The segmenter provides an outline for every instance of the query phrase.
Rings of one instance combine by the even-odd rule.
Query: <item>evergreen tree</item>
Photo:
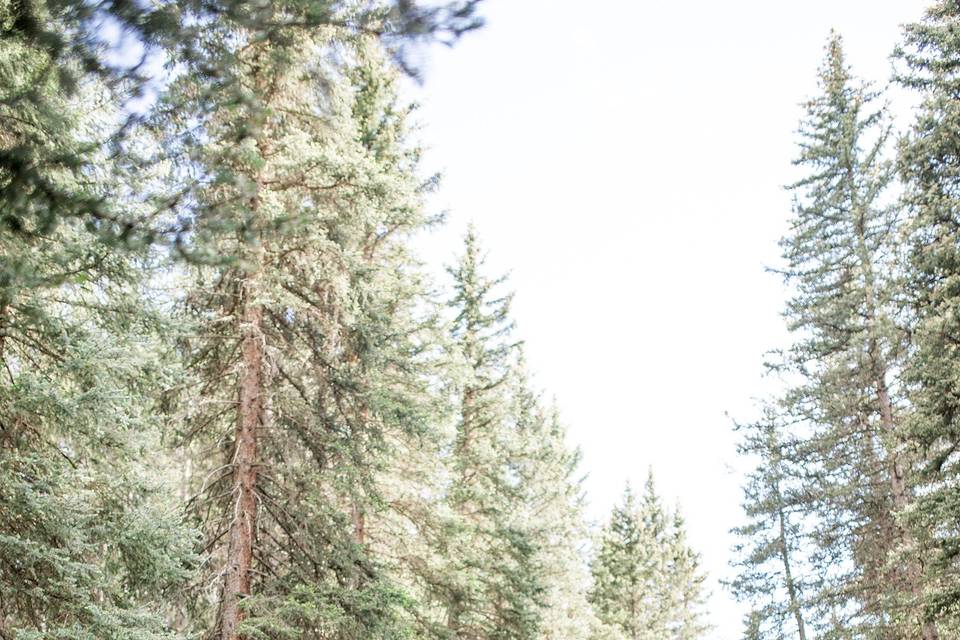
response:
[[[922,542],[937,551],[925,567],[929,617],[956,631],[960,615],[960,565],[957,561],[960,544],[960,502],[957,498],[957,480],[960,468],[955,452],[960,441],[960,372],[956,336],[960,327],[960,239],[960,141],[957,133],[960,128],[960,39],[960,7],[955,2],[939,1],[929,9],[923,21],[906,26],[904,46],[897,51],[900,84],[918,91],[923,98],[913,127],[900,149],[899,168],[906,186],[904,199],[908,212],[909,253],[907,267],[907,291],[914,313],[913,350],[908,369],[912,404],[915,410],[910,423],[910,437],[923,456],[918,504],[907,513]]]
[[[702,637],[709,627],[705,624],[703,607],[706,596],[703,587],[704,577],[699,569],[699,557],[687,546],[682,519],[676,514],[671,515],[663,507],[656,493],[651,472],[639,502],[628,485],[625,491],[622,502],[614,507],[609,521],[602,531],[592,567],[593,582],[589,597],[598,618],[626,640],[682,639],[689,640]]]
[[[102,638],[158,639],[175,637],[168,600],[192,574],[196,536],[182,522],[164,471],[167,459],[160,443],[161,393],[174,377],[169,350],[158,343],[158,334],[168,327],[159,320],[159,309],[145,297],[152,261],[144,254],[119,255],[96,241],[78,220],[68,219],[59,224],[14,228],[0,225],[0,636],[5,639]],[[53,156],[97,139],[113,119],[112,107],[99,101],[102,91],[89,83],[73,100],[55,94],[55,88],[41,82],[33,88],[57,104],[64,129],[55,140],[40,133],[34,141]],[[130,193],[133,178],[116,171],[105,154],[98,154],[84,172],[69,164],[43,168],[44,180],[78,200],[98,200],[105,192]],[[33,65],[21,42],[1,41],[0,53],[23,58],[17,83],[3,85],[0,92],[16,93],[35,80]],[[15,200],[2,200],[3,211],[32,210],[35,204],[28,193]],[[0,147],[7,150],[20,132],[14,127],[0,134]]]
[[[898,222],[898,209],[882,204],[892,177],[892,166],[883,156],[890,130],[875,102],[879,96],[853,78],[845,65],[840,38],[834,34],[828,42],[826,59],[819,73],[820,94],[806,104],[797,164],[810,173],[790,188],[797,196],[790,233],[781,241],[787,265],[783,276],[797,290],[784,313],[798,338],[781,367],[799,379],[783,400],[786,419],[797,427],[793,464],[804,470],[807,517],[816,521],[810,560],[820,568],[815,596],[820,611],[815,621],[822,637],[858,633],[871,637],[936,637],[936,628],[921,621],[916,600],[921,589],[920,562],[913,535],[900,524],[896,515],[909,507],[913,499],[909,478],[911,459],[904,450],[902,398],[896,380],[905,349],[906,335],[895,321],[892,238]]]
[[[810,588],[804,575],[803,548],[809,541],[809,531],[802,530],[803,512],[807,506],[796,490],[797,475],[785,465],[792,455],[788,445],[782,441],[775,408],[769,407],[764,420],[740,427],[746,433],[738,448],[738,454],[756,459],[756,466],[747,476],[744,491],[743,510],[749,522],[733,530],[740,540],[735,547],[736,558],[733,563],[739,574],[727,584],[736,598],[750,605],[744,632],[744,640],[785,640],[789,638],[807,640],[805,594]]]
[[[199,389],[186,396],[185,442],[198,460],[195,512],[204,526],[216,588],[216,619],[205,622],[225,640],[255,637],[394,637],[404,634],[404,597],[368,551],[364,530],[365,511],[380,504],[374,480],[391,433],[426,429],[429,413],[420,401],[426,382],[420,371],[424,349],[416,308],[421,291],[404,239],[425,224],[419,200],[421,188],[415,174],[416,153],[404,143],[404,110],[397,108],[392,75],[368,38],[349,47],[306,31],[277,44],[254,32],[234,32],[223,50],[225,33],[211,32],[211,50],[237,57],[230,70],[250,99],[234,104],[232,85],[212,97],[223,102],[202,125],[207,142],[198,163],[211,180],[198,197],[194,246],[208,255],[239,256],[217,268],[201,268],[188,306],[199,329],[187,343]],[[180,95],[191,95],[192,78],[185,78]]]
[[[668,568],[674,608],[668,623],[668,634],[680,640],[695,640],[701,637],[712,628],[706,621],[707,592],[704,585],[706,577],[700,570],[700,557],[689,545],[687,541],[685,521],[680,514],[679,507],[675,507],[671,524],[672,532],[668,547]]]
[[[512,410],[516,442],[510,462],[519,493],[517,506],[512,509],[516,527],[538,543],[532,563],[539,572],[538,580],[543,591],[539,607],[540,624],[538,638],[562,640],[584,639],[591,637],[598,625],[586,598],[588,582],[587,569],[582,549],[588,539],[583,513],[583,490],[578,475],[579,451],[568,448],[565,431],[556,408],[544,410],[540,398],[532,392],[522,359],[511,381]]]
[[[497,290],[505,278],[490,279],[483,272],[484,257],[472,227],[466,235],[464,253],[456,267],[450,269],[454,284],[452,336],[463,367],[457,390],[458,416],[451,458],[451,480],[447,495],[452,515],[450,537],[444,542],[449,562],[434,594],[443,611],[447,637],[483,640],[534,638],[539,629],[542,592],[537,544],[516,519],[516,508],[521,505],[521,478],[511,466],[509,453],[516,447],[516,430],[511,426],[509,380],[515,370],[517,344],[508,338],[514,326],[508,314],[512,295],[498,296]]]

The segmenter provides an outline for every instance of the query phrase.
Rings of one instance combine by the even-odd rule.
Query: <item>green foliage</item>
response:
[[[176,374],[169,352],[157,339],[165,324],[141,290],[152,270],[147,260],[113,252],[94,240],[75,220],[21,234],[4,230],[0,249],[5,269],[0,282],[0,638],[171,638],[167,599],[190,577],[194,564],[195,532],[183,525],[175,504],[168,499],[171,479],[155,472],[168,466],[160,440],[161,394]],[[67,172],[56,177],[66,189],[91,195],[118,183],[102,180],[94,189]],[[83,124],[77,114],[85,103],[71,105],[72,121]]]
[[[834,34],[828,42],[825,61],[819,72],[819,95],[806,103],[806,118],[801,122],[798,164],[807,175],[790,187],[796,196],[790,232],[781,241],[786,266],[782,273],[795,290],[784,314],[797,339],[775,369],[784,375],[791,387],[763,423],[753,426],[743,449],[759,455],[761,467],[751,477],[746,491],[748,516],[755,520],[738,532],[754,546],[741,560],[741,577],[732,584],[740,595],[753,603],[752,637],[789,637],[804,625],[822,637],[916,635],[922,626],[915,600],[922,586],[915,535],[901,526],[897,517],[914,501],[909,475],[913,460],[904,447],[904,395],[896,380],[907,352],[907,333],[898,321],[895,237],[901,217],[899,208],[884,202],[893,177],[892,164],[883,157],[891,129],[877,103],[878,94],[856,80],[845,65],[840,38]],[[793,619],[785,632],[782,625],[788,612]],[[776,565],[775,574],[763,570]]]
[[[514,325],[509,317],[510,295],[500,296],[495,292],[505,278],[489,279],[483,272],[484,257],[472,227],[465,240],[465,251],[456,267],[449,269],[454,281],[452,337],[462,364],[462,375],[457,384],[458,417],[451,461],[452,478],[447,493],[452,516],[450,549],[460,550],[446,564],[434,596],[445,612],[446,636],[485,639],[516,639],[533,637],[538,632],[540,600],[543,589],[538,568],[538,544],[514,518],[522,499],[516,473],[511,467],[510,452],[515,451],[516,429],[512,422],[509,384],[518,345],[508,339]]]
[[[628,485],[621,503],[614,507],[608,523],[602,531],[597,552],[592,564],[593,583],[589,598],[599,619],[625,640],[649,640],[669,638],[691,640],[702,637],[709,627],[705,622],[703,608],[706,596],[703,585],[704,577],[699,568],[699,557],[687,546],[683,521],[677,513],[671,514],[664,509],[655,490],[651,471],[639,501]]]
[[[737,599],[749,605],[744,634],[745,640],[776,640],[796,637],[802,640],[807,638],[806,628],[812,615],[810,605],[816,594],[816,587],[811,568],[805,561],[812,536],[806,511],[809,507],[802,484],[798,479],[802,477],[802,470],[789,466],[796,461],[792,445],[797,443],[784,442],[782,434],[785,429],[778,419],[776,407],[768,407],[764,420],[738,427],[744,434],[737,453],[754,459],[756,465],[747,476],[744,491],[743,510],[748,522],[732,531],[738,538],[732,563],[738,574],[726,585]]]
[[[476,0],[446,3],[325,1],[83,2],[0,0],[0,625],[2,640],[222,638],[226,640],[337,639],[585,640],[613,632],[591,612],[577,452],[568,448],[556,409],[547,409],[527,376],[500,279],[488,279],[473,230],[454,277],[449,323],[410,249],[410,238],[434,222],[424,214],[423,195],[435,182],[418,176],[419,150],[408,141],[409,108],[396,95],[402,72],[413,73],[410,47],[435,39],[449,43],[479,24]],[[681,639],[700,633],[701,578],[677,517],[663,523],[674,610],[665,624]]]
[[[392,589],[350,515],[354,510],[373,521],[383,508],[379,471],[392,462],[387,442],[429,432],[432,407],[426,396],[430,358],[424,351],[430,325],[417,314],[424,292],[403,240],[426,223],[419,202],[421,186],[414,173],[417,151],[404,145],[404,111],[396,107],[395,74],[387,69],[370,42],[359,42],[343,69],[325,61],[326,42],[303,37],[281,53],[258,44],[240,48],[251,66],[238,65],[249,85],[272,84],[259,106],[260,126],[237,149],[235,130],[249,120],[251,110],[235,110],[227,93],[221,114],[206,123],[210,139],[201,158],[207,173],[218,176],[201,195],[195,246],[214,255],[238,255],[241,262],[199,269],[186,316],[199,337],[184,339],[203,401],[196,403],[192,392],[185,396],[185,443],[196,460],[193,509],[207,532],[214,584],[229,561],[228,532],[235,521],[240,466],[235,462],[240,415],[232,404],[251,369],[256,371],[263,408],[256,435],[255,494],[263,507],[257,514],[251,602],[241,628],[266,638],[316,632],[331,625],[351,637],[376,636],[397,613],[390,597],[380,606],[362,606],[367,589]],[[263,349],[254,363],[237,341],[248,330]],[[315,104],[325,104],[325,118],[312,115]],[[318,589],[316,598],[304,600],[307,586]],[[256,310],[257,326],[251,326],[250,310]]]
[[[238,29],[277,52],[288,50],[305,32],[319,38],[332,32],[342,41],[375,36],[389,48],[397,62],[415,74],[408,50],[418,42],[440,41],[450,43],[483,23],[476,12],[480,0],[463,0],[425,5],[415,1],[355,2],[351,0],[297,0],[259,4],[236,0],[137,3],[106,0],[76,2],[61,0],[3,0],[0,7],[0,119],[5,134],[0,134],[0,199],[4,204],[0,220],[9,231],[30,233],[34,229],[48,229],[64,220],[79,219],[86,230],[110,245],[169,243],[180,248],[193,230],[189,216],[179,215],[197,184],[188,180],[141,212],[126,208],[109,193],[97,197],[65,187],[51,176],[61,172],[85,172],[95,169],[94,150],[108,146],[138,169],[149,168],[153,157],[136,158],[128,154],[129,137],[150,114],[144,112],[169,76],[150,71],[171,60],[188,68],[204,91],[231,92],[238,106],[258,99],[234,72],[229,47],[230,29]],[[69,147],[58,143],[70,130],[60,105],[92,81],[100,84],[120,109],[99,138]],[[185,121],[219,112],[219,107],[203,99],[176,104],[177,116]],[[196,150],[201,141],[192,139],[188,151]],[[220,38],[211,46],[214,32]]]
[[[586,599],[588,577],[582,554],[588,536],[582,511],[584,498],[578,471],[580,453],[567,447],[565,431],[556,408],[545,409],[541,398],[531,391],[522,358],[510,379],[514,436],[514,444],[509,463],[509,470],[516,485],[518,497],[512,508],[515,526],[538,545],[530,562],[538,582],[538,638],[572,640],[591,638],[599,624]]]
[[[923,21],[906,26],[904,46],[896,52],[900,65],[899,82],[920,92],[922,102],[912,129],[901,148],[899,168],[906,187],[905,202],[908,212],[909,256],[906,292],[914,313],[913,354],[907,372],[911,388],[910,398],[915,410],[909,425],[911,440],[924,456],[918,503],[908,513],[909,519],[938,553],[927,565],[927,589],[928,615],[956,627],[960,612],[957,551],[960,546],[960,531],[957,526],[960,504],[957,499],[956,482],[960,469],[955,452],[960,439],[960,416],[957,398],[960,385],[959,351],[954,337],[960,327],[960,250],[957,243],[960,238],[960,166],[958,162],[960,111],[958,65],[960,58],[960,9],[952,2],[935,2]]]
[[[311,583],[306,582],[283,588],[279,594],[260,593],[244,601],[244,608],[248,615],[240,627],[243,636],[256,640],[278,639],[283,640],[307,637],[334,637],[346,640],[361,640],[367,638],[378,640],[403,640],[414,637],[409,620],[401,614],[412,605],[408,598],[393,585],[381,583],[367,584],[360,587],[343,587],[328,581]]]

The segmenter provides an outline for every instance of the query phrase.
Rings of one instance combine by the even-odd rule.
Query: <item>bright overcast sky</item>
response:
[[[436,264],[452,260],[467,221],[474,220],[496,271],[511,270],[517,325],[538,384],[557,399],[573,443],[583,450],[591,519],[601,520],[628,480],[639,486],[651,465],[669,502],[678,501],[710,577],[715,640],[739,638],[742,611],[716,581],[729,573],[730,528],[740,522],[740,492],[730,415],[744,420],[754,415],[754,400],[776,385],[763,377],[763,354],[787,341],[780,314],[786,291],[763,267],[778,264],[778,241],[789,213],[789,197],[780,186],[791,181],[799,103],[815,90],[815,74],[831,27],[842,33],[854,72],[883,86],[890,76],[889,56],[899,36],[899,24],[919,18],[927,3],[915,0],[828,0],[784,1],[485,0],[482,10],[489,24],[451,49],[432,50],[423,88],[415,91],[429,153],[425,168],[443,172],[443,185],[432,206],[450,211],[449,225],[426,240],[428,257]]]

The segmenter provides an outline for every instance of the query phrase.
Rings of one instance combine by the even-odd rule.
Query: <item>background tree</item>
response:
[[[566,441],[566,432],[556,408],[545,408],[539,396],[531,391],[522,357],[510,381],[516,443],[511,463],[519,494],[519,504],[513,508],[515,526],[538,544],[533,560],[543,592],[538,605],[540,621],[538,638],[571,640],[591,638],[598,625],[587,600],[588,575],[584,552],[589,537],[583,513],[584,496],[581,479],[578,475],[580,452],[570,448]]]
[[[450,461],[450,485],[446,494],[452,516],[449,527],[450,536],[444,543],[448,563],[434,595],[443,610],[445,630],[450,637],[484,639],[518,639],[535,637],[540,625],[539,605],[543,590],[537,558],[538,544],[515,519],[522,501],[521,477],[511,463],[511,451],[516,451],[517,437],[510,410],[510,378],[516,370],[517,344],[509,339],[514,325],[508,314],[512,295],[497,294],[505,278],[490,279],[483,271],[484,257],[473,228],[468,231],[463,254],[457,265],[449,270],[453,278],[454,296],[449,304],[454,314],[451,331],[460,371],[454,391],[458,413]]]
[[[738,455],[751,457],[756,466],[747,474],[742,507],[748,522],[732,530],[739,540],[734,549],[736,556],[732,564],[738,573],[727,585],[738,600],[749,604],[744,635],[745,640],[785,640],[789,638],[808,639],[805,619],[808,615],[806,594],[813,589],[807,583],[807,569],[802,561],[810,533],[801,527],[806,507],[801,490],[797,491],[797,472],[785,467],[791,456],[788,443],[783,443],[775,407],[769,407],[763,420],[737,428],[745,435],[738,445]]]
[[[628,640],[679,639],[687,640],[701,637],[709,628],[704,619],[703,605],[706,597],[703,587],[704,575],[699,571],[699,558],[686,544],[682,519],[664,509],[655,490],[651,471],[639,501],[628,486],[625,490],[622,502],[614,507],[609,521],[600,534],[599,545],[591,567],[593,582],[589,597],[598,618],[606,625],[613,628],[618,636]]]

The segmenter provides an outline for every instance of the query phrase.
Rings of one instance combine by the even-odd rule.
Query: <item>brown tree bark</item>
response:
[[[898,436],[894,419],[892,402],[887,388],[885,371],[879,367],[875,381],[876,389],[881,415],[881,424],[890,444],[889,458],[888,462],[892,497],[897,512],[901,512],[909,506],[911,498],[905,479],[905,470],[897,448]],[[909,558],[904,569],[906,580],[913,595],[919,599],[922,595],[923,568],[919,558]],[[919,620],[922,640],[938,640],[939,635],[933,622]],[[898,525],[897,533],[900,540],[909,544],[916,542],[911,534]]]
[[[867,247],[866,236],[865,211],[861,211],[856,221],[856,231],[858,235],[858,252],[864,276],[866,298],[865,306],[868,335],[867,355],[871,369],[871,375],[879,408],[882,437],[885,443],[892,501],[896,512],[902,512],[912,501],[905,477],[906,471],[899,447],[900,437],[895,420],[893,403],[890,396],[887,381],[889,367],[880,347],[880,338],[877,331],[877,305],[872,257]],[[912,595],[919,599],[922,594],[923,568],[919,557],[907,558],[903,572],[904,582]],[[917,616],[922,640],[938,640],[939,635],[934,624]],[[916,541],[911,532],[895,523],[896,541],[911,546]]]
[[[8,332],[7,324],[8,312],[8,303],[4,302],[0,304],[0,362],[4,357],[5,345],[7,332]]]
[[[366,527],[365,514],[362,508],[358,503],[357,498],[354,498],[351,509],[353,528],[353,534],[354,542],[359,545],[365,544],[366,534]]]
[[[239,639],[238,627],[243,618],[239,602],[251,592],[251,572],[256,530],[257,504],[256,490],[258,469],[257,458],[258,435],[265,416],[263,308],[255,300],[256,289],[254,276],[249,276],[241,285],[240,301],[241,367],[233,460],[233,484],[234,510],[229,528],[228,543],[220,617],[221,640],[235,640]]]

